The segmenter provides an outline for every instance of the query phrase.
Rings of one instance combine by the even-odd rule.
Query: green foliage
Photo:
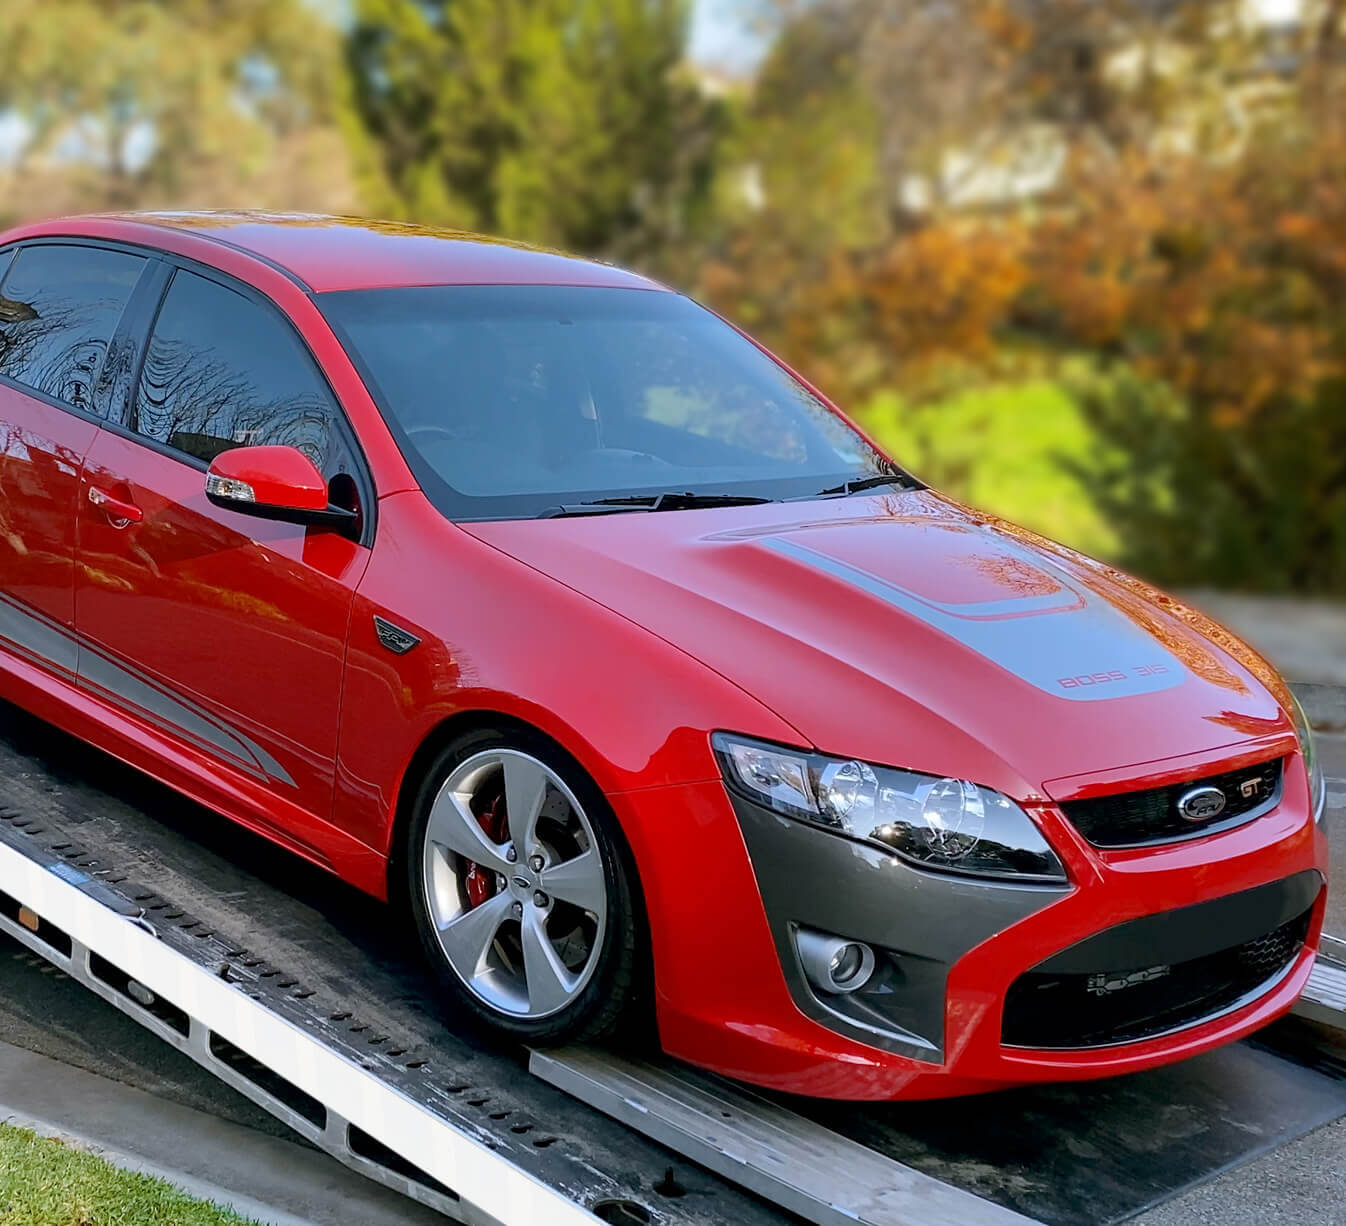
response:
[[[941,399],[913,406],[894,391],[874,397],[857,415],[861,422],[901,463],[943,492],[1097,557],[1116,558],[1121,548],[1116,534],[1089,497],[1085,469],[1100,458],[1115,466],[1125,459],[1093,430],[1067,388],[1060,383],[1041,379],[969,389]]]
[[[594,252],[629,251],[677,237],[704,172],[710,118],[706,108],[680,71],[687,25],[685,0],[360,0],[348,46],[362,114],[382,150],[387,173],[407,216]]]
[[[766,213],[755,216],[752,227],[763,239],[775,231],[796,250],[818,259],[839,250],[863,249],[882,239],[886,231],[885,201],[878,156],[881,138],[876,110],[865,86],[849,22],[830,22],[824,14],[806,10],[797,23],[785,27],[762,67],[734,145],[725,151],[725,162],[751,166],[758,179]],[[738,199],[723,200],[726,219],[743,203],[741,190]]]
[[[1311,399],[1284,398],[1266,406],[1235,429],[1219,428],[1205,413],[1164,384],[1122,367],[1077,380],[1074,395],[1100,442],[1085,459],[1069,463],[1119,537],[1121,563],[1163,584],[1208,586],[1232,590],[1346,592],[1346,379],[1324,379]]]
[[[696,293],[759,336],[844,404],[858,405],[881,439],[933,482],[970,501],[1170,582],[1346,592],[1346,57],[1346,3],[1310,2],[1298,27],[1267,30],[1219,0],[1152,6],[1101,0],[959,0],[915,8],[901,0],[735,0],[739,12],[775,35],[755,81],[709,79],[685,62],[690,0],[0,0],[0,124],[27,137],[0,167],[0,219],[92,209],[241,206],[371,214],[470,228],[636,264]]]
[[[247,1226],[247,1221],[231,1211],[194,1199],[159,1179],[116,1169],[95,1156],[13,1126],[0,1124],[0,1226]]]
[[[337,32],[304,0],[181,0],[171,5],[141,0],[65,0],[37,5],[24,0],[0,0],[0,112],[24,125],[29,135],[11,169],[5,209],[12,215],[39,202],[45,212],[193,203],[301,208],[315,197],[353,209],[360,144]]]

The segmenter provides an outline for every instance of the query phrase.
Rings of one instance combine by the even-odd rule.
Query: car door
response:
[[[249,289],[203,271],[165,267],[169,283],[153,320],[140,365],[86,457],[80,515],[75,615],[83,646],[79,674],[82,685],[176,738],[212,770],[222,767],[259,783],[282,804],[252,816],[321,856],[325,821],[330,816],[346,637],[353,594],[368,559],[359,535],[250,517],[212,505],[203,493],[207,463],[220,452],[240,445],[292,444],[309,454],[328,477],[335,502],[373,507],[362,459],[344,416],[306,346],[280,311]]]
[[[4,275],[0,285],[0,644],[14,655],[74,681],[78,652],[73,626],[75,515],[81,463],[97,435],[97,414],[106,407],[109,344],[148,261],[127,252],[73,243],[35,243],[0,257]]]

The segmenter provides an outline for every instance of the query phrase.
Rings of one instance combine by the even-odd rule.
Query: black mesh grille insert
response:
[[[1094,846],[1113,848],[1167,842],[1228,828],[1269,805],[1279,794],[1283,764],[1281,758],[1249,767],[1167,787],[1120,793],[1064,803],[1059,806],[1078,831]],[[1191,789],[1205,786],[1213,786],[1222,792],[1226,801],[1223,810],[1205,821],[1193,821],[1179,813],[1178,803]]]
[[[1001,1039],[1009,1046],[1052,1049],[1085,1048],[1136,1041],[1194,1023],[1227,1009],[1283,971],[1302,950],[1310,922],[1311,909],[1258,938],[1218,952],[1169,966],[1120,971],[1101,967],[1095,974],[1059,974],[1030,972],[1019,977],[1007,993]]]

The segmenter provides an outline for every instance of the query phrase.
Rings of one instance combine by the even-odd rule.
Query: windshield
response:
[[[359,365],[426,493],[452,519],[518,518],[545,514],[561,505],[660,493],[737,495],[760,498],[806,497],[829,486],[896,471],[862,437],[759,349],[711,313],[675,293],[630,289],[541,286],[441,286],[337,292],[319,296],[321,307]]]

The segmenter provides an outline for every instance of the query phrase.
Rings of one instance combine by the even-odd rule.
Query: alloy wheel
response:
[[[516,1018],[535,1020],[558,1014],[581,994],[597,967],[606,927],[607,891],[604,867],[589,818],[571,790],[553,769],[525,752],[498,747],[472,755],[453,769],[435,797],[426,827],[421,866],[426,908],[443,956],[468,989],[490,1008]]]

